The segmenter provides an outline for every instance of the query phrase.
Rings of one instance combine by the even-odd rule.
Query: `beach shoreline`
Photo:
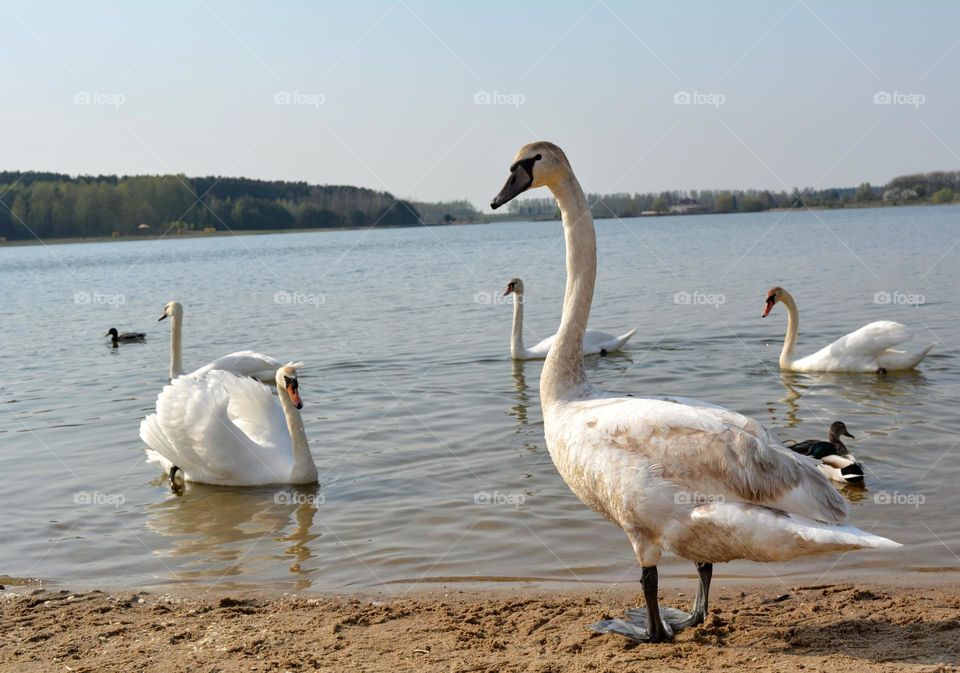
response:
[[[618,636],[594,634],[588,627],[595,620],[623,614],[623,610],[643,603],[636,584],[557,591],[514,586],[491,590],[391,586],[351,593],[280,592],[248,590],[88,591],[11,586],[0,593],[0,671],[147,671],[170,672],[203,670],[300,671],[517,671],[732,670],[825,671],[956,670],[960,655],[960,587],[946,574],[913,586],[876,582],[715,580],[708,618],[702,626],[682,632],[672,644],[635,644]],[[661,604],[686,609],[694,597],[696,583],[674,579],[661,586]]]

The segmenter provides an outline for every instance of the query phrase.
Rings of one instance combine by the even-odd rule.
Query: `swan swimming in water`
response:
[[[864,480],[864,473],[862,465],[853,454],[848,451],[840,437],[843,436],[855,439],[842,421],[835,421],[830,425],[827,440],[807,440],[789,445],[790,449],[797,453],[811,457],[818,461],[820,470],[833,481],[846,484],[862,484]]]
[[[799,313],[794,299],[791,294],[781,287],[774,287],[768,291],[761,317],[766,318],[777,303],[783,303],[788,313],[788,328],[779,360],[780,369],[801,372],[871,372],[884,373],[888,371],[908,370],[914,368],[932,348],[933,344],[912,353],[893,348],[911,339],[912,334],[903,324],[890,321],[875,321],[841,338],[811,355],[797,359],[794,354],[799,326]]]
[[[296,368],[287,364],[276,371],[275,378],[279,399],[272,394],[267,386],[253,379],[221,370],[211,370],[199,376],[180,376],[166,386],[157,398],[156,411],[141,422],[140,437],[147,445],[147,461],[158,464],[176,488],[178,479],[217,485],[240,486],[275,484],[308,484],[317,482],[317,469],[311,455],[300,412],[302,407]]]
[[[278,367],[283,366],[283,362],[267,355],[253,351],[238,351],[219,358],[190,373],[190,376],[198,376],[214,370],[223,370],[242,376],[251,377],[261,381],[271,381]],[[171,338],[169,379],[172,380],[184,374],[182,359],[182,332],[183,308],[179,301],[171,301],[165,305],[163,314],[157,321],[162,321],[169,317],[171,321]],[[299,367],[303,363],[293,363]]]
[[[503,296],[514,294],[514,306],[511,345],[511,357],[516,360],[544,359],[557,336],[553,335],[544,339],[531,348],[525,348],[523,342],[523,308],[525,301],[523,280],[514,277],[508,284]],[[583,341],[583,355],[599,354],[603,355],[620,350],[635,333],[637,329],[633,329],[620,336],[598,330],[586,330]]]
[[[572,491],[586,504],[625,531],[640,565],[647,615],[599,622],[591,628],[654,643],[670,639],[678,630],[702,623],[707,611],[713,564],[737,559],[784,561],[798,556],[863,548],[896,548],[899,544],[842,523],[847,518],[847,502],[811,460],[779,444],[756,420],[708,403],[680,398],[646,398],[608,395],[590,385],[583,367],[582,344],[592,302],[597,266],[595,227],[583,193],[563,151],[552,143],[539,142],[523,146],[514,158],[506,184],[490,204],[494,210],[529,189],[545,186],[551,190],[561,210],[566,246],[567,281],[559,331],[544,364],[539,386],[547,447],[557,469]],[[665,551],[695,562],[701,580],[692,614],[659,610],[657,562]]]

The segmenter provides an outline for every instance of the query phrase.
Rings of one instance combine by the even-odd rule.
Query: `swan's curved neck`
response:
[[[790,366],[795,359],[794,350],[797,339],[799,327],[799,313],[795,302],[792,296],[786,291],[782,291],[781,296],[781,301],[784,305],[788,313],[788,319],[787,330],[779,361],[781,368],[786,368]]]
[[[541,398],[544,405],[560,400],[578,398],[589,392],[583,365],[582,346],[590,312],[596,276],[596,239],[593,220],[581,187],[573,174],[569,173],[566,178],[550,187],[560,207],[565,234],[567,279],[560,327],[545,363],[541,379]]]
[[[281,406],[286,421],[292,444],[294,462],[289,479],[289,483],[296,484],[316,483],[318,476],[318,472],[311,454],[300,411],[294,405],[286,391],[282,386],[278,386]]]
[[[513,321],[511,339],[511,356],[515,359],[522,357],[526,351],[523,341],[523,293],[514,293]]]
[[[184,373],[182,362],[182,331],[181,316],[175,315],[170,317],[171,323],[170,362],[169,378],[172,380],[180,376]]]

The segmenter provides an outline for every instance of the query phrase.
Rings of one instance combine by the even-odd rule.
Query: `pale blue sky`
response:
[[[71,173],[157,173],[218,174],[366,186],[417,199],[469,198],[480,207],[499,189],[515,149],[531,139],[550,139],[565,147],[585,188],[595,191],[854,185],[865,179],[879,184],[900,173],[960,167],[960,2],[840,2],[776,0],[752,2],[446,2],[422,0],[326,3],[292,2],[0,2],[0,45],[6,84],[0,107],[3,135],[0,168],[53,170]],[[673,98],[682,91],[699,93],[702,104],[678,105]],[[475,104],[476,92],[499,93],[500,104]],[[876,92],[901,93],[892,104],[874,104]],[[292,104],[275,104],[277,92],[289,93]]]

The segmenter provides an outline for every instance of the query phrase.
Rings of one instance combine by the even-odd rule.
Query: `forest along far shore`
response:
[[[0,243],[61,242],[117,239],[124,240],[196,234],[237,233],[275,233],[292,231],[480,223],[514,220],[559,219],[556,201],[545,197],[511,201],[505,214],[492,215],[480,212],[467,199],[433,202],[400,199],[387,192],[358,187],[229,177],[187,177],[183,175],[135,176],[71,176],[60,173],[0,171]],[[956,203],[960,194],[960,170],[898,176],[882,187],[864,183],[856,187],[783,191],[757,190],[699,190],[586,195],[595,218],[758,212],[779,209],[866,207]]]

